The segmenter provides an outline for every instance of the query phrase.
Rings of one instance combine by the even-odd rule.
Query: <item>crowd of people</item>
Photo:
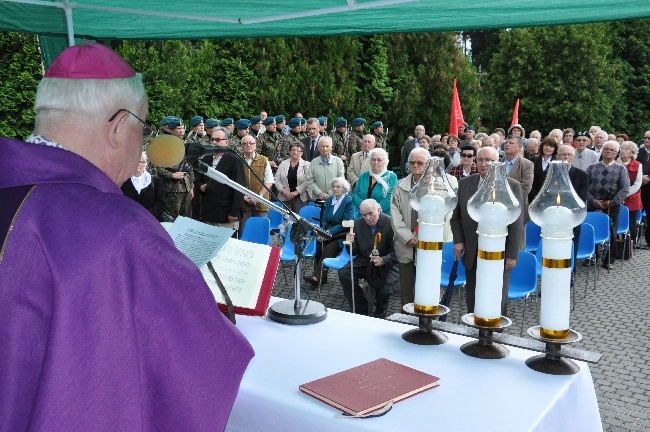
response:
[[[377,120],[366,132],[366,119],[354,119],[349,126],[345,118],[337,118],[332,129],[328,131],[328,119],[324,117],[305,119],[299,112],[286,123],[284,116],[268,116],[263,112],[250,119],[205,120],[197,115],[190,120],[191,131],[185,136],[182,120],[168,116],[161,121],[163,131],[192,142],[229,146],[231,153],[219,153],[208,161],[218,171],[245,173],[231,177],[268,200],[269,192],[295,211],[314,201],[323,206],[321,226],[335,234],[333,241],[320,240],[313,273],[302,277],[315,288],[327,278],[327,271],[322,272],[322,260],[338,255],[342,251],[344,235],[340,223],[355,214],[364,219],[362,205],[379,209],[380,213],[391,221],[394,257],[386,255],[382,265],[399,270],[402,305],[413,301],[415,281],[415,252],[417,248],[417,212],[410,207],[408,193],[421,176],[428,157],[435,156],[443,158],[449,182],[463,199],[469,198],[466,191],[475,191],[480,178],[485,176],[489,162],[503,162],[513,190],[522,204],[521,220],[511,227],[504,279],[504,293],[507,292],[508,271],[516,265],[517,251],[524,248],[526,242],[524,224],[530,221],[528,206],[541,190],[551,161],[557,159],[567,161],[574,188],[589,210],[608,213],[611,221],[611,236],[615,239],[620,207],[623,203],[630,209],[631,238],[636,238],[636,213],[650,206],[650,131],[646,133],[641,149],[624,134],[612,135],[596,126],[577,132],[570,128],[553,130],[544,138],[538,130],[526,135],[525,129],[517,123],[507,130],[496,128],[492,134],[476,133],[473,125],[463,124],[456,134],[427,134],[424,125],[416,125],[413,134],[402,144],[398,174],[390,170],[383,123]],[[205,222],[242,229],[248,216],[268,216],[267,206],[239,193],[206,194],[206,186],[213,182],[183,163],[174,169],[153,168],[166,182],[165,192],[171,193],[166,199],[170,213],[194,217]],[[457,258],[462,258],[468,272],[468,308],[473,309],[473,287],[472,270],[475,264],[475,228],[460,204],[456,212],[447,216],[444,241],[454,241]],[[617,242],[612,240],[609,253],[602,257],[601,265],[611,271],[618,256]],[[229,211],[218,220],[206,216],[206,209],[215,207],[214,200]],[[384,315],[387,296],[374,296],[383,303],[357,310]],[[358,289],[344,288],[346,296],[359,294]],[[575,230],[576,247],[580,230]],[[361,295],[357,304],[367,301]]]

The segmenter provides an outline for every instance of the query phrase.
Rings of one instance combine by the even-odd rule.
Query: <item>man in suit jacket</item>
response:
[[[359,177],[362,173],[371,169],[369,154],[370,151],[375,148],[376,144],[375,137],[371,134],[366,134],[363,139],[362,150],[353,154],[350,159],[350,163],[347,170],[347,178],[353,190]]]
[[[522,155],[523,143],[521,137],[510,135],[506,137],[504,150],[505,156],[504,161],[506,164],[506,172],[510,178],[517,180],[520,183],[523,195],[523,205],[524,223],[530,220],[528,212],[528,195],[532,188],[534,176],[534,164],[520,155]],[[525,245],[525,236],[523,239],[524,242],[522,246]]]
[[[488,162],[498,162],[498,154],[495,148],[485,147],[479,150],[477,157],[478,174],[463,178],[459,181],[458,194],[458,204],[454,211],[450,222],[453,236],[455,257],[459,260],[462,255],[463,263],[466,269],[466,300],[469,313],[474,312],[476,281],[476,272],[478,245],[477,224],[468,214],[468,202],[471,196],[477,191],[479,184],[488,172]],[[507,309],[507,297],[510,274],[511,269],[515,267],[524,230],[523,215],[523,210],[518,219],[509,225],[505,248],[505,266],[503,276],[502,301],[502,315],[506,315]],[[508,183],[516,198],[522,203],[524,195],[520,184],[515,180],[509,178]]]
[[[318,147],[320,138],[321,138],[320,131],[320,126],[318,118],[309,118],[307,121],[307,130],[308,136],[300,140],[304,148],[303,159],[310,161],[319,156],[319,151]]]
[[[587,194],[589,183],[589,178],[587,173],[576,167],[572,166],[575,156],[575,150],[572,145],[566,144],[562,144],[559,148],[556,156],[557,160],[566,160],[569,165],[569,177],[573,187],[577,194],[586,204],[587,200]],[[574,257],[577,254],[581,229],[581,224],[573,228]]]
[[[351,265],[353,265],[354,279],[354,301],[356,313],[384,318],[386,314],[390,297],[394,286],[399,281],[399,273],[393,240],[394,234],[389,216],[382,214],[379,204],[373,199],[367,199],[361,203],[360,208],[361,217],[354,222],[354,233],[346,234],[346,240],[353,243],[353,254],[357,257],[337,272],[347,300],[352,308],[352,284]],[[363,278],[367,281],[370,294],[367,298],[360,286],[358,280]],[[376,239],[378,255],[373,255],[372,253]]]
[[[400,178],[403,178],[409,174],[410,172],[406,165],[408,162],[408,157],[410,153],[415,147],[419,147],[419,138],[425,135],[425,129],[423,125],[417,125],[414,131],[414,138],[406,141],[403,146],[401,151],[400,166]]]
[[[202,201],[202,213],[203,221],[209,224],[238,229],[242,210],[243,194],[234,190],[230,186],[222,184],[208,177],[206,182],[200,186],[200,190],[204,193]],[[204,157],[204,162],[243,186],[246,186],[243,161],[233,153],[225,152]],[[214,145],[222,147],[228,147],[227,130],[222,127],[218,127],[213,130],[210,142]]]

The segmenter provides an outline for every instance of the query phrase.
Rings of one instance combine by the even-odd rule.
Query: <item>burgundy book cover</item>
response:
[[[268,308],[274,285],[276,275],[280,259],[281,251],[280,247],[272,246],[260,292],[257,301],[256,307],[252,309],[235,306],[234,310],[236,314],[242,315],[265,316]],[[227,314],[227,307],[225,304],[217,303],[220,310]]]
[[[384,358],[380,359],[298,386],[301,391],[351,415],[362,415],[380,409],[390,401],[396,402],[431,388],[438,386],[439,378]]]

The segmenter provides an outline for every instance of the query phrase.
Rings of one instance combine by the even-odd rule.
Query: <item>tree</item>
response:
[[[545,134],[554,128],[583,128],[596,124],[608,130],[614,123],[615,108],[622,100],[623,86],[621,81],[620,64],[613,56],[607,24],[599,23],[586,25],[501,30],[499,46],[491,61],[485,82],[481,113],[484,121],[490,128],[507,126],[516,100],[520,98],[520,121],[528,130],[539,129]]]

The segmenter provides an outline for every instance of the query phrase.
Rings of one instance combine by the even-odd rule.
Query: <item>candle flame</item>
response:
[[[492,193],[493,197],[491,198],[493,198],[493,202],[496,201],[496,189],[494,189],[493,191],[493,195]]]
[[[558,192],[556,201],[558,206],[561,204],[560,195],[560,193]]]

